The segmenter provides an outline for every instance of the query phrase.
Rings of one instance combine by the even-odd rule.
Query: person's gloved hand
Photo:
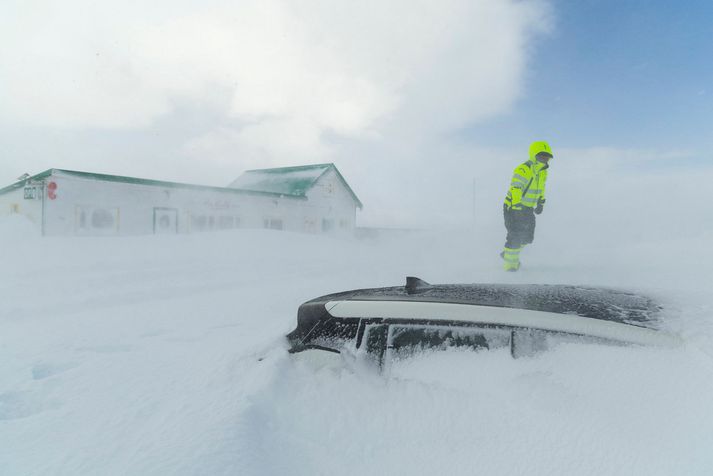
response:
[[[541,214],[543,211],[545,200],[544,199],[540,199],[534,211],[537,215]]]

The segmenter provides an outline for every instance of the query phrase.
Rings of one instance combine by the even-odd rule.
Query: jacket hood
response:
[[[536,141],[531,144],[529,148],[529,154],[530,160],[534,161],[537,154],[541,152],[545,152],[553,156],[554,155],[551,148],[547,142],[543,141]]]
[[[538,172],[549,167],[549,164],[544,164],[536,160],[536,156],[538,153],[545,152],[553,156],[553,153],[548,143],[544,141],[536,141],[531,144],[529,148],[529,160],[532,164],[533,169]]]

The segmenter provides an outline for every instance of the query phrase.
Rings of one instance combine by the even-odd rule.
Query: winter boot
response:
[[[508,272],[515,272],[519,270],[520,268],[520,263],[518,263],[516,267],[507,267],[504,269]]]
[[[514,248],[507,248],[507,246],[501,254],[504,261],[504,271],[517,271],[520,267],[520,262],[519,257],[522,247]]]

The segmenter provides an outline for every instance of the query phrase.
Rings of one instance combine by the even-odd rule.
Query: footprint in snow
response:
[[[59,403],[51,401],[47,403],[38,392],[28,391],[11,391],[0,394],[0,421],[7,420],[12,420],[30,417],[39,414],[46,410],[55,409],[59,407]]]
[[[62,373],[68,370],[78,367],[79,364],[71,362],[73,363],[63,363],[59,364],[51,363],[39,363],[34,365],[31,370],[32,378],[35,380],[42,380]]]

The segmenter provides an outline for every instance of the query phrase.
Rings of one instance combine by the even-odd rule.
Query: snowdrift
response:
[[[522,273],[505,276],[500,270],[500,233],[435,232],[412,235],[409,239],[354,241],[267,231],[249,231],[173,237],[27,239],[16,222],[0,225],[3,275],[0,284],[0,466],[9,475],[64,474],[298,474],[579,474],[665,475],[713,473],[713,377],[710,276],[676,259],[682,242],[661,240],[642,243],[633,254],[626,246],[589,247],[587,252],[554,258],[549,245],[533,246]],[[564,345],[537,357],[512,360],[507,351],[426,353],[394,363],[388,379],[346,360],[317,366],[291,357],[283,336],[293,329],[298,305],[316,296],[342,290],[396,284],[406,275],[424,275],[436,282],[483,282],[565,284],[622,287],[650,295],[665,306],[667,326],[684,337],[685,346],[675,349],[613,347],[579,344]],[[687,247],[706,244],[704,235],[685,241]],[[604,267],[602,257],[620,257]]]

